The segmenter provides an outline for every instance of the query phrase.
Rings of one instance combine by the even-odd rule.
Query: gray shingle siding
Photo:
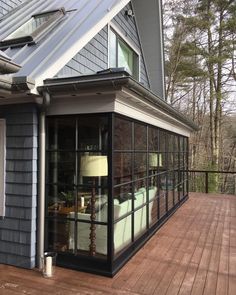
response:
[[[1,17],[9,12],[25,1],[26,0],[0,0],[0,17]]]
[[[6,217],[0,221],[0,263],[4,263],[24,267],[31,268],[35,266],[36,232],[37,182],[37,164],[38,134],[38,123],[37,110],[34,105],[17,105],[12,106],[1,106],[0,111],[0,117],[6,119],[6,179]]]
[[[70,60],[68,64],[64,67],[62,69],[55,77],[61,77],[81,75],[91,74],[93,73],[107,68],[108,60],[108,32],[107,26],[101,30],[80,52],[75,55],[73,59]]]
[[[108,27],[106,26],[78,53],[68,63],[68,64],[61,69],[55,77],[63,77],[83,75],[92,74],[97,72],[108,68]],[[140,51],[142,53],[140,42],[134,18],[127,18],[125,15],[125,11],[131,8],[131,5],[128,5],[114,18],[112,22],[120,29],[127,39],[131,41]],[[141,53],[140,60],[140,81],[145,87],[149,88],[148,76],[146,70],[144,62],[143,56]]]

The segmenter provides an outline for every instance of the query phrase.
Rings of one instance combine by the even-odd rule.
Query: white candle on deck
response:
[[[46,275],[47,277],[51,277],[52,275],[52,257],[48,256],[47,258],[46,256]]]

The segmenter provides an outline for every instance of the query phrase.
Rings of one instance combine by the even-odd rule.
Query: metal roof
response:
[[[61,68],[99,32],[121,9],[131,1],[129,0],[31,0],[26,2],[6,18],[0,19],[0,40],[4,39],[32,17],[31,16],[45,11],[61,9],[63,7],[67,12],[65,16],[50,30],[46,32],[44,36],[34,45],[26,45],[14,48],[8,47],[4,52],[10,57],[12,61],[22,66],[21,70],[13,76],[29,76],[35,80],[36,86],[42,85],[44,79],[53,77]]]

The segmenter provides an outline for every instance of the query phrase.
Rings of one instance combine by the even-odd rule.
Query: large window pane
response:
[[[76,162],[76,156],[75,152],[71,152],[67,151],[69,152],[49,152],[48,155],[48,177],[47,181],[50,183],[57,183],[74,184],[75,182],[76,170],[75,172]]]
[[[114,248],[115,256],[117,253],[118,255],[120,251],[124,249],[129,245],[131,244],[132,238],[131,222],[132,220],[131,215],[129,215],[118,222],[114,224]]]
[[[160,131],[159,134],[160,134],[159,137],[159,147],[161,152],[165,152],[167,151],[166,146],[166,132],[164,131]]]
[[[48,149],[59,150],[75,150],[76,128],[76,118],[67,117],[65,118],[58,118],[60,119],[50,118],[48,120]]]
[[[70,251],[69,246],[69,222],[64,220],[56,219],[48,219],[47,222],[47,237],[46,237],[48,244],[48,249],[52,251],[62,252],[66,252]]]
[[[135,179],[139,179],[147,176],[147,153],[135,153],[134,156],[134,175]]]
[[[139,67],[138,69],[139,62],[139,58],[137,54],[135,52],[120,36],[111,30],[110,29],[109,48],[109,66],[112,67],[123,67],[127,69],[130,73],[133,76],[137,79],[138,79]]]
[[[147,148],[147,127],[143,125],[136,123],[135,122],[134,129],[134,138],[135,150],[146,150]]]
[[[130,121],[117,117],[115,118],[114,131],[114,149],[117,150],[131,150],[132,148],[132,124]]]
[[[47,215],[51,217],[56,216],[62,218],[68,218],[67,214],[68,214],[75,211],[76,199],[76,191],[73,187],[65,185],[60,185],[54,184],[56,185],[49,185],[46,187],[47,197]]]
[[[158,143],[158,129],[156,128],[149,127],[148,130],[149,130],[148,135],[148,143],[149,151],[158,151],[159,148]]]
[[[131,181],[132,177],[132,154],[130,153],[115,153],[114,156],[114,181],[115,185]]]
[[[114,189],[114,197],[113,201],[114,205],[114,220],[116,220],[129,213],[132,209],[133,196],[132,191],[132,186],[130,185],[123,185],[125,186],[121,186]]]
[[[128,69],[131,74],[135,73],[134,72],[134,54],[132,50],[123,42],[120,40],[118,40],[118,67],[124,67]]]
[[[137,238],[145,232],[147,228],[147,206],[145,206],[140,209],[136,211],[135,210],[134,217],[134,238]]]
[[[99,116],[84,116],[80,117],[79,121],[78,134],[78,143],[79,149],[84,150],[107,150],[108,136],[108,121],[107,117],[101,116],[97,115]]]

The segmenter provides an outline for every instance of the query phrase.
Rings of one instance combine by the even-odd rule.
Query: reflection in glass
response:
[[[74,208],[76,200],[76,192],[72,187],[64,185],[58,185],[54,184],[56,185],[51,185],[47,186],[47,194],[48,196],[47,201],[48,215],[51,216],[55,216],[66,217],[66,215],[70,212],[75,210]]]
[[[158,220],[158,199],[156,198],[155,197],[154,201],[150,202],[149,205],[149,225],[151,226],[155,224]]]
[[[115,184],[119,184],[131,181],[132,177],[132,164],[131,166],[132,160],[132,154],[130,153],[115,153],[114,156],[114,180]]]
[[[161,218],[165,215],[167,211],[166,210],[166,194],[163,194],[159,196],[159,202],[160,218]]]
[[[90,247],[91,241],[90,232],[91,232],[90,228],[91,226],[89,222],[83,222],[83,220],[86,221],[90,221],[90,216],[89,214],[77,213],[76,218],[80,220],[76,223],[73,221],[70,222],[69,233],[69,249],[74,252],[74,250],[78,254],[90,255]],[[95,238],[96,251],[95,255],[107,255],[107,227],[106,225],[96,224],[95,232],[96,240]],[[70,218],[74,218],[75,217],[74,213],[70,213]],[[75,224],[76,226],[76,232],[75,229]]]
[[[145,232],[147,228],[146,219],[147,219],[146,214],[147,214],[147,210],[146,206],[145,206],[140,209],[134,212],[134,238],[137,238]]]
[[[113,201],[114,205],[114,220],[116,220],[128,213],[131,212],[132,208],[132,202],[133,198],[132,191],[132,186],[130,185],[123,185],[125,186],[116,187],[114,190],[114,197]]]
[[[78,146],[80,150],[85,150],[89,151],[94,150],[100,150],[107,151],[108,135],[108,121],[107,117],[101,115],[93,116],[89,115],[87,116],[81,116],[81,117],[78,121]]]
[[[147,174],[147,154],[145,153],[135,153],[134,156],[134,175],[135,179],[137,179],[145,177]]]
[[[48,155],[48,181],[49,183],[74,184],[75,182],[75,178],[76,170],[75,172],[76,162],[76,157],[75,152],[49,152]]]
[[[60,252],[68,252],[69,250],[68,244],[69,234],[69,225],[67,221],[66,220],[54,219],[49,219],[47,222],[47,230],[48,228],[47,234],[48,246],[49,250]],[[60,218],[61,217],[65,217],[68,215],[66,214],[61,214]]]
[[[148,145],[149,151],[158,151],[159,147],[158,146],[158,129],[156,128],[149,127],[148,130],[149,130],[148,135],[149,133],[148,138]]]
[[[132,221],[131,215],[125,217],[121,220],[118,222],[114,224],[114,253],[117,254],[122,250],[127,247],[131,243],[132,239],[131,221]]]
[[[159,131],[159,143],[160,151],[164,152],[168,151],[166,149],[166,132],[162,131]]]
[[[48,118],[48,149],[53,150],[75,150],[76,128],[76,119],[74,118],[67,117],[65,118]]]
[[[147,198],[147,189],[146,180],[141,180],[143,181],[136,181],[134,184],[135,189],[134,196],[134,208],[137,208],[146,204]]]
[[[114,138],[114,149],[117,150],[131,150],[132,148],[132,124],[130,121],[117,117],[115,118],[115,122],[114,131],[115,129]]]
[[[147,127],[144,125],[140,125],[142,124],[135,123],[134,126],[134,136],[135,150],[146,150],[147,148]]]

